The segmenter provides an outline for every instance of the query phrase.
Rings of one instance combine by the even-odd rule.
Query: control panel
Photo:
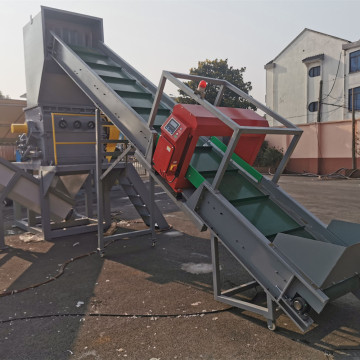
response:
[[[161,126],[161,135],[158,141],[155,152],[153,157],[154,169],[170,183],[175,179],[180,169],[181,160],[190,132],[190,128],[177,118],[172,116]]]
[[[164,127],[168,132],[169,134],[174,135],[175,131],[180,127],[179,121],[178,123],[174,118],[170,118],[170,120],[166,123]]]
[[[179,119],[175,119],[174,117],[170,117],[163,125],[161,129],[166,131],[162,131],[162,135],[166,136],[168,138],[170,134],[170,136],[173,140],[174,141],[178,141],[178,140],[182,135],[185,129],[187,129],[187,126],[182,123]]]

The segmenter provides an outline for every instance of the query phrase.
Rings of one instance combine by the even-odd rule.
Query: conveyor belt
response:
[[[331,298],[335,298],[351,291],[356,294],[360,286],[360,261],[360,240],[356,234],[360,232],[360,224],[352,224],[350,233],[346,233],[343,222],[332,223],[328,229],[317,219],[280,189],[235,155],[226,171],[218,192],[213,190],[211,184],[227,146],[213,137],[210,142],[199,143],[186,176],[195,187],[186,191],[186,196],[181,200],[171,194],[163,179],[152,172],[153,176],[160,185],[169,192],[171,198],[193,217],[197,223],[206,225],[224,244],[268,295],[268,301],[276,303],[303,331],[310,327],[312,320],[294,308],[293,299],[301,296],[316,312],[321,312]],[[156,89],[145,86],[142,75],[131,69],[102,43],[95,49],[68,46],[53,34],[54,38],[53,58],[88,96],[135,146],[142,161],[146,161],[145,155],[149,144],[157,133],[148,127],[146,122],[150,114]],[[157,131],[171,112],[170,101],[161,101],[154,126]],[[246,309],[250,307],[217,293],[217,299]],[[274,316],[264,310],[252,308],[272,321]],[[347,237],[356,239],[349,243]],[[151,163],[146,164],[151,172]]]
[[[243,175],[242,175],[234,165],[229,165],[219,188],[221,194],[265,236],[272,241],[278,233],[284,233],[306,237],[312,239],[313,237],[304,230],[304,226],[298,223],[269,198],[269,195],[263,193]],[[192,184],[197,187],[204,181],[211,183],[214,179],[222,158],[211,146],[198,146],[195,151],[187,177]],[[234,158],[241,164],[245,166],[250,173],[256,178],[260,180],[263,178],[261,174],[244,162],[235,154]],[[216,137],[212,137],[212,143],[222,147],[224,151],[226,148]]]
[[[227,169],[219,189],[222,196],[257,229],[272,243],[276,245],[302,273],[306,274],[309,278],[331,298],[336,298],[358,287],[360,283],[359,272],[360,267],[358,260],[360,253],[359,224],[348,224],[341,221],[333,221],[324,232],[328,237],[324,238],[315,238],[306,228],[305,222],[297,221],[277,203],[273,199],[264,189],[261,183],[270,182],[235,154],[233,158],[234,162]],[[212,183],[222,158],[220,153],[214,150],[217,148],[225,152],[226,146],[215,137],[210,139],[215,148],[206,143],[196,148],[190,167],[187,173],[187,178],[195,187],[199,187],[204,181]],[[249,177],[253,177],[255,181],[250,181]],[[243,174],[238,168],[243,168]]]
[[[143,86],[120,66],[117,64],[109,57],[100,52],[100,50],[71,46],[72,50],[97,74],[99,75],[101,79],[107,83],[109,87],[115,91],[135,112],[143,118],[144,122],[147,122],[153,103],[153,95]],[[156,128],[160,127],[170,114],[170,109],[164,105],[160,105],[154,126]]]

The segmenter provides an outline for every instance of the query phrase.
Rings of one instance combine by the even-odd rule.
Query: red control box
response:
[[[156,149],[160,149],[154,152],[153,160],[156,171],[170,183],[172,182],[179,167],[186,144],[189,138],[190,128],[178,119],[174,117],[170,116],[162,126],[162,133],[157,144]]]
[[[154,168],[169,184],[176,192],[180,192],[184,188],[191,186],[189,182],[185,177],[186,173],[197,143],[200,136],[221,136],[230,137],[234,131],[203,107],[199,105],[178,104],[174,107],[173,112],[161,127],[161,135],[158,141],[153,158]],[[264,134],[243,134],[240,139],[234,152],[251,165],[254,162],[265,136]],[[268,127],[268,122],[253,111],[248,109],[227,108],[219,107],[218,109],[237,123],[242,126],[253,126]]]

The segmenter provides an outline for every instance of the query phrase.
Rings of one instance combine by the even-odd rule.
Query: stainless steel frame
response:
[[[95,174],[96,182],[97,204],[97,213],[98,221],[97,225],[98,235],[98,252],[103,257],[105,248],[104,225],[110,225],[110,213],[105,211],[110,208],[110,198],[103,196],[109,193],[114,182],[117,178],[124,190],[144,221],[149,225],[149,229],[129,232],[107,236],[105,240],[110,241],[150,234],[150,240],[154,246],[156,240],[155,227],[156,223],[160,229],[165,229],[169,227],[165,219],[156,205],[154,199],[154,181],[150,176],[150,188],[146,189],[144,184],[131,164],[123,161],[126,156],[132,149],[132,145],[129,145],[104,171],[103,160],[105,155],[103,151],[103,144],[109,142],[106,140],[102,140],[101,135],[102,134],[101,123],[100,109],[96,109],[95,114],[96,142],[96,170]],[[130,193],[126,187],[131,188]]]
[[[68,236],[96,231],[96,222],[93,218],[93,192],[92,183],[93,171],[93,166],[86,166],[86,170],[78,168],[77,171],[81,173],[89,174],[83,185],[85,201],[85,216],[81,217],[74,216],[60,222],[53,222],[49,215],[49,193],[51,180],[56,176],[60,176],[66,174],[74,174],[74,166],[68,165],[63,165],[55,167],[41,167],[27,171],[39,171],[40,177],[40,200],[41,216],[36,215],[36,213],[25,207],[27,213],[27,217],[23,219],[22,210],[23,206],[14,201],[14,225],[25,231],[35,233],[43,233],[44,237],[47,241],[64,236]]]
[[[275,312],[276,304],[271,297],[270,293],[266,292],[267,303],[267,307],[260,306],[248,301],[236,299],[232,296],[242,293],[259,285],[257,281],[252,281],[225,291],[221,291],[220,273],[219,250],[219,240],[213,232],[211,235],[211,248],[213,271],[213,279],[214,299],[236,307],[256,313],[266,318],[268,327],[271,330],[275,330],[276,326],[275,321]]]
[[[157,88],[109,49],[101,41],[96,45],[108,56],[127,70],[138,82],[143,84],[152,94],[156,92],[148,123],[131,108],[128,104],[55,34],[51,32],[52,38],[52,51],[50,55],[91,100],[97,109],[97,155],[96,178],[98,197],[98,214],[99,218],[98,233],[98,249],[101,254],[104,249],[103,225],[109,215],[102,206],[110,201],[106,196],[113,180],[117,177],[123,180],[123,187],[128,189],[128,194],[139,200],[141,209],[146,208],[146,213],[141,215],[148,220],[150,229],[145,232],[154,235],[156,210],[153,199],[154,180],[162,187],[176,204],[193,218],[199,229],[211,228],[212,238],[212,252],[214,268],[214,287],[216,299],[263,315],[268,321],[269,328],[274,329],[274,305],[280,307],[294,322],[303,331],[309,328],[313,320],[305,314],[296,312],[291,300],[297,295],[302,296],[315,311],[321,312],[332,297],[349,291],[346,287],[348,283],[339,285],[335,291],[326,287],[331,279],[322,257],[319,267],[327,282],[316,282],[301,261],[301,257],[294,255],[285,245],[287,238],[300,247],[303,243],[314,241],[309,247],[323,250],[322,256],[329,254],[340,256],[344,252],[354,265],[354,258],[347,246],[346,240],[329,230],[318,220],[278,188],[277,183],[301,135],[302,131],[288,121],[228,82],[223,80],[164,71]],[[182,199],[175,195],[165,180],[155,173],[151,163],[154,147],[154,140],[157,135],[153,128],[154,123],[160,104],[171,108],[174,103],[162,93],[168,80],[174,84],[233,130],[231,138],[212,183],[204,182],[196,189],[184,189]],[[263,179],[256,181],[239,166],[239,170],[260,190],[311,235],[315,240],[299,238],[286,234],[277,235],[273,243],[260,231],[220,193],[219,188],[228,164],[232,162],[231,157],[242,134],[284,134],[293,136],[291,143],[271,180]],[[120,169],[121,159],[110,170],[103,173],[102,162],[102,142],[99,135],[100,110],[105,113],[113,124],[125,135],[136,150],[135,155],[150,174],[150,189],[142,188],[148,190],[148,196],[131,189],[137,180],[128,182],[127,174],[120,176],[126,169]],[[215,107],[220,103],[226,88],[248,101],[282,124],[283,128],[240,126]],[[218,239],[252,277],[254,282],[223,292],[219,282]],[[204,80],[220,87],[214,105],[199,97],[178,79],[199,81]],[[236,293],[257,284],[265,291],[267,298],[267,307],[260,307],[233,298]],[[352,273],[355,265],[348,271],[341,265],[336,270],[340,270],[337,275],[348,276],[350,281],[358,279],[356,273]],[[357,294],[358,282],[353,281],[350,289]],[[131,233],[107,238],[112,239],[131,236]],[[360,251],[358,244],[354,244],[354,250]],[[214,151],[221,152],[221,150],[213,146]],[[334,250],[335,243],[340,246]],[[335,271],[336,263],[331,270]]]
[[[283,234],[279,240],[272,243],[219,193],[218,189],[226,169],[230,160],[241,134],[247,133],[268,134],[281,134],[294,135],[291,143],[275,173],[271,181],[264,178],[256,182],[244,169],[238,168],[250,181],[291,216],[318,240],[325,242],[323,248],[324,254],[333,249],[325,243],[346,245],[346,240],[340,239],[325,227],[320,221],[278,188],[277,183],[303,132],[294,125],[231,84],[226,81],[164,71],[160,80],[158,89],[148,123],[150,128],[153,123],[167,79],[227,125],[234,130],[226,151],[222,153],[220,149],[213,147],[222,154],[222,160],[212,184],[205,182],[194,192],[184,190],[184,196],[187,200],[182,203],[184,208],[192,214],[200,228],[210,228],[212,233],[212,249],[214,292],[215,299],[262,315],[267,319],[269,329],[273,330],[275,326],[275,318],[274,305],[279,306],[294,322],[304,332],[313,322],[310,317],[295,310],[291,301],[296,294],[301,295],[316,312],[321,312],[330,299],[332,291],[315,286],[312,280],[288,257],[275,244],[279,243],[282,238],[291,236]],[[267,298],[267,308],[262,307],[231,297],[237,293],[251,286],[246,284],[226,292],[221,292],[219,281],[218,238],[255,280],[251,285],[258,284],[265,291]],[[281,123],[286,128],[275,128],[243,127],[238,125],[215,107],[220,101],[226,88],[250,102]],[[219,86],[218,94],[214,105],[200,98],[187,86],[177,79],[182,79],[198,81],[203,80]],[[150,143],[145,161],[150,159],[152,148]],[[352,274],[350,269],[347,275],[350,283]],[[353,282],[352,289],[356,288],[356,278]],[[339,293],[344,293],[344,289],[340,289]],[[315,241],[314,245],[318,246],[319,242]],[[301,258],[296,261],[301,264]],[[337,269],[341,274],[342,268]],[[351,259],[352,265],[355,259]],[[166,184],[162,186],[167,189]],[[337,289],[341,288],[340,284]]]
[[[155,120],[156,113],[163,95],[163,90],[168,79],[171,82],[186,94],[209,111],[234,131],[229,143],[227,150],[220,165],[212,185],[214,189],[218,188],[236,146],[240,138],[241,134],[282,134],[293,135],[293,138],[288,148],[273,177],[272,182],[277,183],[289,160],[303,131],[290,122],[256,100],[252,97],[225,80],[209,78],[200,76],[177,73],[175,72],[163,71],[150,116],[147,124],[151,128]],[[226,89],[230,90],[257,107],[281,123],[286,128],[280,128],[276,127],[268,128],[244,126],[240,126],[218,109],[215,104],[220,104],[223,95]],[[214,105],[213,105],[197,96],[191,89],[178,79],[183,79],[197,81],[205,80],[209,83],[214,84],[219,86],[218,94]],[[147,153],[150,153],[150,148],[148,148]]]

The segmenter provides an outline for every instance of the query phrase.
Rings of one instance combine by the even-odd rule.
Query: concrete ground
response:
[[[46,285],[0,298],[0,359],[57,359],[172,359],[360,359],[360,303],[351,293],[329,304],[321,314],[313,316],[315,323],[307,333],[302,334],[288,317],[280,313],[275,333],[268,330],[264,319],[249,312],[231,309],[226,305],[213,300],[209,233],[199,233],[190,220],[178,210],[158,188],[157,203],[164,212],[173,229],[158,235],[157,245],[154,249],[148,236],[115,242],[106,248],[106,257],[102,258],[95,254],[70,262],[62,276]],[[0,253],[0,291],[19,290],[52,278],[65,261],[96,249],[96,234],[68,237],[52,241],[36,241],[24,242],[24,233],[6,236],[9,249]],[[326,223],[335,218],[360,223],[360,180],[320,180],[316,178],[285,176],[279,182],[284,189]],[[230,287],[249,280],[249,276],[222,247],[220,257],[224,287]],[[125,229],[139,229],[143,226],[122,193],[118,190],[113,196],[117,219]],[[257,301],[262,301],[262,294],[254,291],[247,295]],[[10,222],[12,216],[7,212],[4,217]]]

